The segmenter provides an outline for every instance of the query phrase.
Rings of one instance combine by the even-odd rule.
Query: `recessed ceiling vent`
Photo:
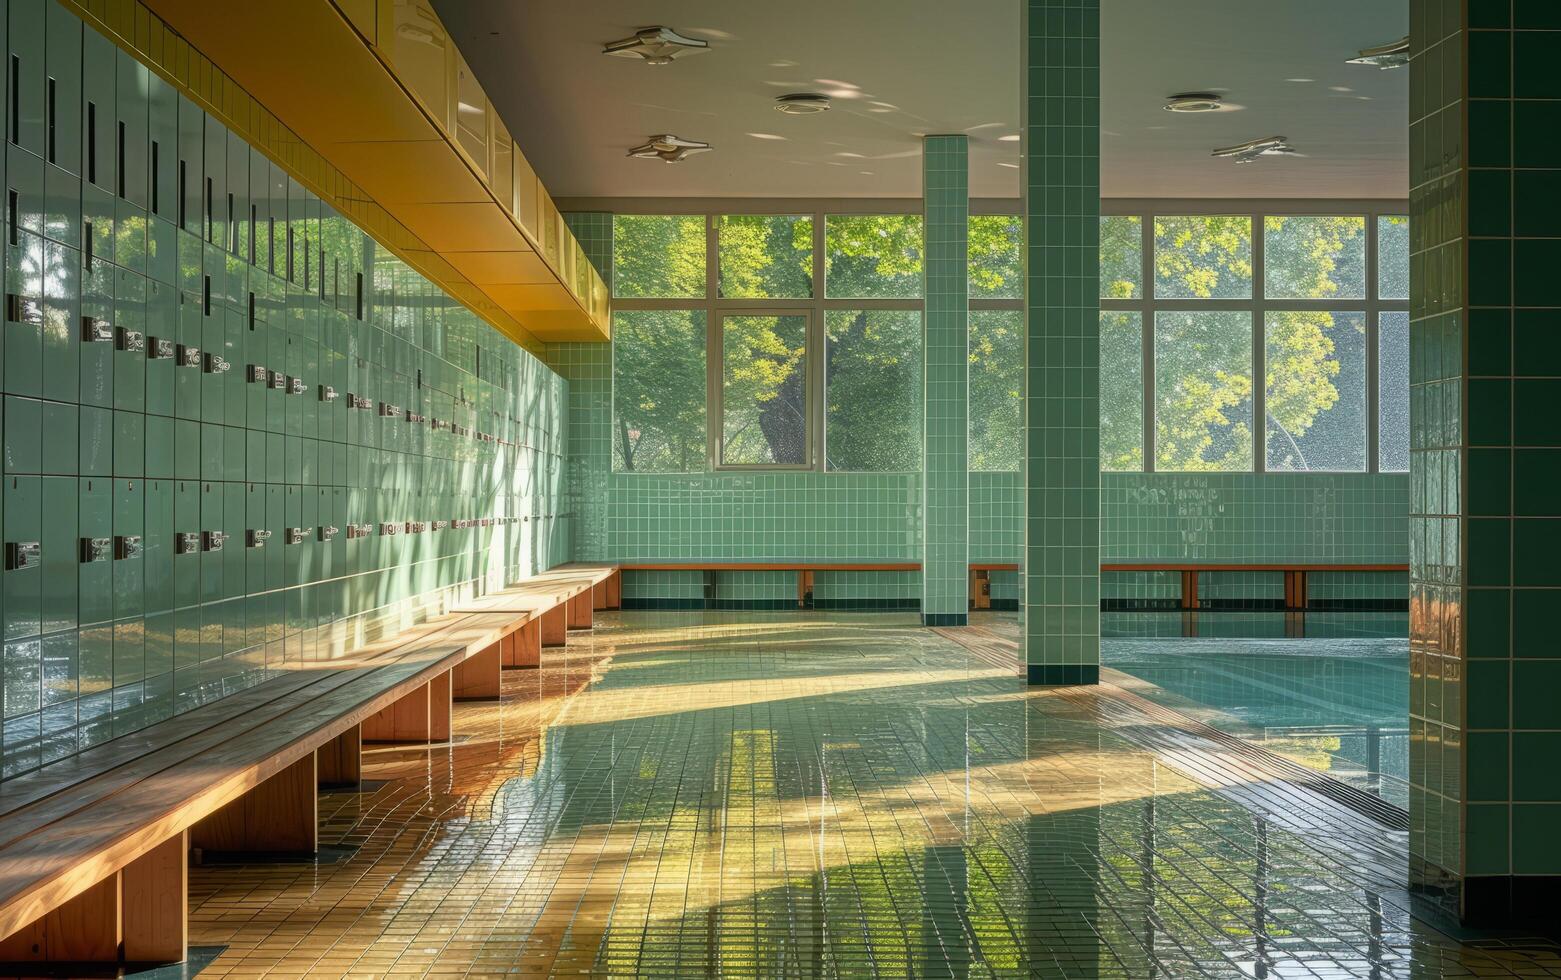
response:
[[[1168,97],[1164,105],[1166,111],[1181,113],[1198,113],[1219,111],[1222,107],[1221,97],[1215,94],[1205,93],[1184,93]]]
[[[676,58],[708,50],[708,42],[700,39],[685,37],[670,28],[659,26],[640,28],[633,36],[608,43],[603,47],[603,54],[630,58],[639,57],[652,66],[669,64]]]
[[[785,114],[800,115],[814,114],[828,111],[831,107],[830,99],[824,95],[813,93],[796,93],[781,96],[776,99],[775,109]]]
[[[1232,158],[1239,164],[1251,163],[1264,156],[1294,154],[1294,150],[1288,143],[1285,137],[1276,136],[1253,140],[1232,146],[1215,149],[1211,155],[1217,158]]]
[[[712,150],[710,144],[698,141],[682,139],[670,134],[662,134],[650,138],[645,144],[632,148],[628,152],[628,157],[650,159],[659,159],[669,163],[679,162],[691,155]]]
[[[1373,66],[1383,70],[1405,67],[1409,64],[1409,38],[1407,36],[1398,41],[1361,50],[1356,58],[1348,59],[1347,63]]]

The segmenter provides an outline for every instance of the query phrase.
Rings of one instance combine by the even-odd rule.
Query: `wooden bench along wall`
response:
[[[1285,576],[1285,609],[1293,611],[1304,610],[1308,602],[1307,573],[1315,571],[1344,572],[1408,572],[1408,565],[1403,563],[1277,563],[1263,564],[1164,562],[1143,563],[1102,563],[1101,572],[1150,571],[1175,571],[1181,575],[1181,608],[1198,609],[1198,574],[1202,572],[1281,571]],[[823,571],[920,571],[920,562],[859,563],[794,562],[628,563],[619,567],[620,572],[658,570],[715,572],[730,571],[793,571],[797,573],[798,608],[811,608],[815,573]],[[990,573],[994,571],[1018,571],[1017,563],[970,563],[969,568],[969,591],[971,608],[990,609]]]
[[[450,740],[453,699],[499,697],[501,669],[538,665],[543,623],[549,618],[590,629],[592,608],[616,608],[622,591],[616,568],[573,564],[457,606],[449,614],[334,661],[301,666],[256,686],[0,785],[0,963],[175,963],[185,959],[187,936],[187,868],[190,856],[239,851],[247,860],[311,858],[318,846],[317,795],[319,788],[355,784],[361,776],[363,744],[379,740],[428,744]]]

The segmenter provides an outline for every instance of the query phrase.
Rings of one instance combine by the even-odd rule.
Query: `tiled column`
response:
[[[924,173],[925,246],[923,555],[922,618],[928,626],[965,625],[968,607],[967,451],[968,297],[967,292],[968,138],[962,135],[926,136],[923,149]]]
[[[1561,598],[1561,414],[1560,278],[1561,252],[1561,87],[1554,69],[1561,50],[1561,6],[1518,0],[1412,0],[1410,89],[1411,333],[1411,817],[1415,883],[1473,924],[1553,920],[1554,899],[1561,882],[1561,649],[1555,638],[1556,604]]]
[[[1025,0],[1023,189],[1026,215],[1026,350],[1023,591],[1024,650],[1030,683],[1096,683],[1099,675],[1099,573],[1100,511],[1098,365],[1099,105],[1099,0]]]

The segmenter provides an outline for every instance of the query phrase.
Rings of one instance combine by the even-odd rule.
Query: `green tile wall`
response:
[[[563,380],[432,286],[140,64],[51,0],[11,0],[0,8],[16,82],[0,106],[20,108],[4,152],[6,315],[0,352],[4,473],[0,488],[0,530],[8,545],[39,544],[38,561],[1,570],[0,771],[13,776],[239,690],[299,661],[327,658],[443,607],[451,597],[532,573],[566,558],[570,547],[560,527],[566,387]],[[57,93],[52,151],[43,126],[47,78]],[[203,533],[228,536],[220,550],[199,545]],[[100,133],[83,138],[88,104]],[[263,547],[249,547],[251,530],[271,533]],[[198,542],[188,554],[176,545],[186,532]]]
[[[1024,649],[1031,682],[1093,683],[1099,672],[1099,570],[1100,546],[1099,395],[1099,0],[1026,0],[1023,37],[1023,190],[1026,218],[1026,378],[1024,408],[1025,444]]]
[[[1106,473],[1101,476],[1102,562],[1192,559],[1214,562],[1255,563],[1275,562],[1406,563],[1409,559],[1408,511],[1410,482],[1408,474],[1262,474]],[[1017,562],[1022,494],[1017,473],[980,472],[971,474],[971,560],[977,562]]]
[[[924,247],[924,433],[922,617],[928,625],[964,625],[969,605],[967,496],[968,375],[968,136],[926,136],[923,141]]]
[[[1561,22],[1556,4],[1524,0],[1473,0],[1466,4],[1413,0],[1411,10],[1411,195],[1411,307],[1411,839],[1422,887],[1445,894],[1468,921],[1545,920],[1561,871],[1561,783],[1554,761],[1555,732],[1561,729],[1561,655],[1553,639],[1561,523],[1555,475],[1561,456],[1561,364],[1554,327],[1561,296],[1556,268],[1561,222],[1554,191],[1561,179],[1561,89],[1555,84]]]
[[[611,287],[613,244],[613,221],[611,212],[572,212],[564,215],[565,222],[584,252],[588,260],[600,275],[610,291]]]

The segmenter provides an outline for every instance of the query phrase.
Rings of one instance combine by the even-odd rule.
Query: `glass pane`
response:
[[[1265,297],[1281,299],[1360,299],[1365,297],[1365,218],[1358,216],[1267,216],[1264,220]]]
[[[1252,395],[1252,315],[1246,311],[1178,312],[1159,311],[1155,319],[1155,468],[1164,471],[1247,471],[1253,468]]]
[[[1101,471],[1141,471],[1143,467],[1143,351],[1142,316],[1139,312],[1102,311],[1100,315],[1100,465]]]
[[[923,236],[921,215],[831,216],[826,217],[826,295],[831,298],[919,298],[922,294],[922,266]]]
[[[1378,468],[1384,472],[1406,472],[1409,468],[1410,421],[1409,416],[1410,349],[1409,332],[1409,313],[1401,311],[1379,313],[1378,448]]]
[[[1142,218],[1138,216],[1101,216],[1100,221],[1100,298],[1127,299],[1140,298],[1142,294],[1143,265]]]
[[[720,217],[718,227],[720,296],[735,298],[811,298],[812,292],[813,221],[808,217],[747,215],[726,215]]]
[[[742,315],[723,318],[722,463],[728,465],[801,465],[807,463],[807,395],[806,375],[807,317],[803,315]]]
[[[613,284],[614,296],[625,298],[675,298],[704,297],[706,290],[706,244],[705,217],[699,216],[614,215]]]
[[[618,311],[613,318],[613,469],[622,472],[694,472],[706,469],[706,323],[704,311]]]
[[[827,313],[825,451],[828,470],[919,472],[922,458],[922,313],[914,310],[834,310]]]
[[[1265,322],[1266,464],[1269,471],[1362,471],[1366,469],[1366,333],[1364,312],[1270,311]]]
[[[968,245],[969,279],[968,294],[971,299],[1021,298],[1023,289],[1023,266],[1022,257],[1023,235],[1023,219],[1016,215],[979,215],[969,217]]]
[[[1252,220],[1250,216],[1157,216],[1154,220],[1154,294],[1160,298],[1249,298],[1252,294]]]
[[[1378,293],[1381,299],[1405,300],[1409,299],[1409,269],[1410,265],[1409,220],[1407,216],[1379,216],[1378,264],[1379,268]]]
[[[1021,456],[1024,312],[1020,310],[971,310],[969,314],[969,372],[968,377],[969,427],[968,468],[974,471],[1019,471]]]

